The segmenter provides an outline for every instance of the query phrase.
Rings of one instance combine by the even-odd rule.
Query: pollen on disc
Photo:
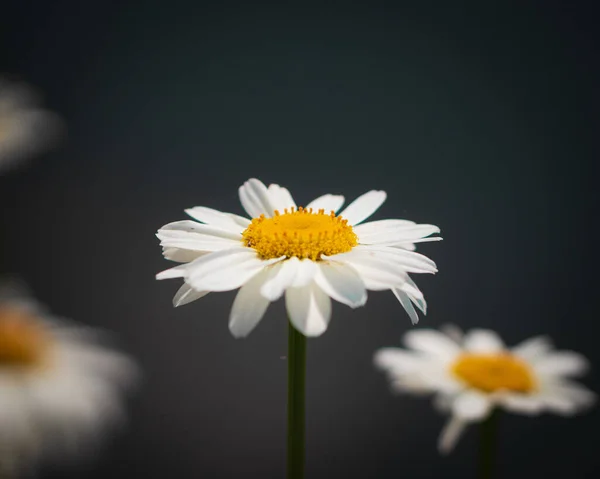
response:
[[[0,368],[25,368],[38,366],[42,364],[51,342],[47,332],[43,327],[42,323],[29,313],[13,307],[6,307],[0,306]]]
[[[518,358],[509,354],[462,354],[452,366],[452,372],[461,380],[472,387],[489,393],[500,390],[507,390],[525,393],[530,392],[535,389],[535,383],[533,375],[528,365]]]
[[[347,220],[332,213],[326,214],[323,210],[315,211],[299,207],[295,209],[286,209],[282,212],[276,211],[272,218],[259,217],[254,219],[242,235],[244,244],[256,250],[262,259],[269,259],[284,256],[304,259],[319,260],[322,255],[333,255],[349,251],[358,244],[358,239],[351,226],[347,224]]]

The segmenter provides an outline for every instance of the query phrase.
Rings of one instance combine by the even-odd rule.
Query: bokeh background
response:
[[[439,274],[415,278],[428,300],[431,312],[416,327],[436,327],[445,323],[494,328],[511,344],[540,333],[550,334],[559,348],[579,350],[597,366],[583,382],[600,392],[597,220],[599,69],[600,38],[593,1],[447,2],[348,2],[268,6],[252,2],[7,0],[0,12],[0,72],[27,80],[45,93],[45,105],[64,116],[69,132],[61,147],[0,178],[0,203],[4,269],[25,279],[52,312],[117,332],[122,347],[137,357],[146,375],[141,391],[131,402],[128,428],[110,440],[95,462],[65,470],[45,468],[42,478],[168,477],[185,478],[284,477],[285,464],[286,322],[283,303],[274,304],[249,338],[236,341],[227,330],[227,317],[234,293],[215,294],[175,310],[170,303],[179,282],[155,282],[154,274],[168,267],[153,233],[164,223],[186,218],[183,209],[200,204],[241,214],[236,188],[250,176],[287,186],[301,203],[328,192],[344,194],[349,200],[370,189],[386,189],[389,199],[375,217],[400,217],[441,226],[444,241],[419,248],[438,263]],[[307,478],[408,478],[474,477],[477,431],[471,429],[450,457],[439,457],[435,445],[444,418],[433,411],[428,400],[391,395],[384,375],[374,370],[371,357],[377,348],[396,345],[411,323],[391,293],[372,293],[366,307],[353,311],[336,303],[328,332],[309,342]],[[500,477],[599,477],[598,435],[599,409],[575,418],[503,416],[500,428]]]

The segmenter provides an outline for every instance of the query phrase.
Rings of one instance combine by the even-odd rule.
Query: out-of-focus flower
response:
[[[156,275],[157,279],[184,278],[184,284],[173,298],[174,305],[179,306],[198,299],[211,292],[239,289],[230,314],[229,329],[236,338],[246,336],[262,318],[270,302],[275,301],[285,294],[287,311],[294,327],[306,336],[318,336],[326,330],[331,314],[331,298],[354,308],[364,305],[367,299],[367,290],[392,290],[415,323],[419,320],[412,302],[425,313],[426,305],[423,295],[409,277],[409,273],[436,273],[434,261],[413,251],[416,243],[442,239],[428,236],[440,232],[438,227],[405,220],[391,219],[360,224],[374,213],[387,198],[384,191],[370,191],[358,198],[336,216],[344,201],[344,196],[326,194],[312,201],[303,208],[298,207],[287,189],[275,184],[267,187],[257,179],[250,179],[238,189],[241,203],[252,220],[204,207],[195,207],[185,211],[196,221],[179,221],[165,225],[157,232],[166,259],[185,263]]]
[[[100,333],[47,315],[34,301],[23,294],[21,289],[5,284],[0,291],[0,473],[9,477],[16,475],[21,469],[34,467],[42,459],[57,460],[86,457],[92,453],[103,433],[118,425],[124,418],[120,396],[124,389],[130,387],[137,377],[136,368],[131,359],[100,344]]]
[[[494,331],[475,329],[464,335],[455,327],[447,328],[447,334],[433,330],[410,331],[404,337],[404,344],[409,350],[394,348],[383,348],[376,353],[374,359],[376,365],[388,373],[394,391],[421,394],[436,393],[436,407],[452,416],[440,435],[439,446],[441,452],[446,453],[452,449],[467,424],[485,420],[496,406],[512,412],[533,415],[546,411],[562,415],[571,415],[592,404],[596,394],[570,379],[585,372],[588,366],[587,360],[579,354],[571,351],[556,351],[546,337],[535,337],[508,349]]]
[[[33,89],[22,83],[11,82],[5,79],[0,78],[0,173],[11,168],[21,161],[25,160],[47,148],[57,139],[64,125],[58,115],[40,108],[38,96]]]

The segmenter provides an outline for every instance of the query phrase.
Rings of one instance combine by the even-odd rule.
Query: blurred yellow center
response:
[[[524,393],[530,392],[535,389],[535,382],[531,371],[528,365],[516,357],[508,354],[485,355],[481,354],[462,354],[452,366],[452,370],[455,375],[472,387],[488,393],[500,390],[507,390]]]
[[[50,339],[37,320],[29,313],[14,307],[0,306],[0,368],[28,368],[40,366],[44,361],[50,343]]]
[[[285,209],[282,215],[276,209],[274,217],[270,218],[261,217],[255,218],[242,235],[244,244],[256,250],[262,259],[268,259],[277,258],[283,256],[305,259],[318,260],[323,255],[329,256],[349,251],[358,244],[358,239],[351,226],[347,224],[347,220],[335,215],[333,211],[326,215],[323,209],[316,212],[299,207],[298,209]]]

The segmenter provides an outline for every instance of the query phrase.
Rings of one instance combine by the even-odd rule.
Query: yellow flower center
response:
[[[30,313],[14,307],[0,306],[0,368],[33,368],[43,364],[51,342],[47,334],[36,319]]]
[[[261,258],[270,259],[284,256],[304,259],[319,260],[322,255],[333,255],[349,251],[358,244],[358,239],[351,226],[347,224],[347,220],[335,215],[333,211],[326,215],[323,209],[316,212],[299,207],[298,209],[285,209],[282,215],[276,209],[274,217],[270,218],[261,217],[253,219],[250,225],[242,234],[244,244],[256,250]]]
[[[452,366],[452,370],[455,375],[472,387],[488,393],[500,390],[508,390],[527,394],[535,389],[535,383],[533,375],[528,365],[516,357],[506,353],[504,354],[464,354],[459,357]]]

